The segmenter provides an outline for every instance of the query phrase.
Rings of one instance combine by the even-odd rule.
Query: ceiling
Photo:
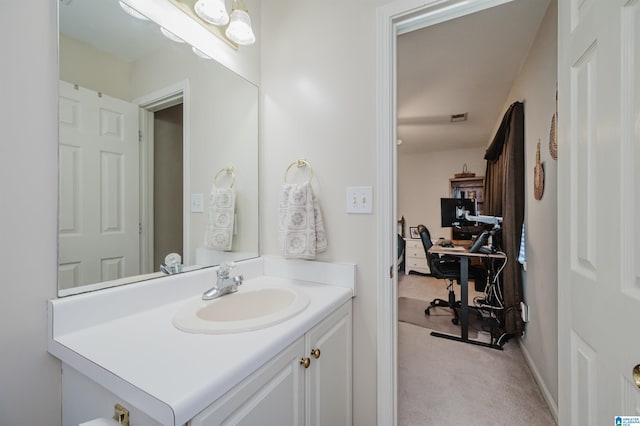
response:
[[[131,62],[167,45],[167,39],[161,34],[158,26],[149,21],[143,21],[129,16],[119,5],[118,0],[60,0],[59,5],[59,12],[60,32],[76,40],[80,40],[125,62]]]
[[[550,0],[517,0],[506,4],[398,36],[397,49],[397,91],[398,137],[402,142],[398,149],[400,153],[413,153],[484,147],[488,145],[493,131],[503,112],[508,95],[532,44]],[[468,113],[467,121],[451,123],[450,118],[452,114]]]

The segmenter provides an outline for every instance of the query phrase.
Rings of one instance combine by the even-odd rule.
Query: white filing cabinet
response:
[[[430,273],[425,251],[421,239],[413,239],[405,238],[405,273],[408,275],[411,270],[423,273]]]

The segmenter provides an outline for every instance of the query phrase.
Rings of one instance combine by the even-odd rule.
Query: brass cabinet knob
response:
[[[640,363],[633,368],[633,378],[635,383],[638,388],[640,388]]]
[[[320,349],[316,348],[311,351],[311,355],[315,357],[315,359],[318,359],[320,357],[321,353]]]
[[[311,359],[307,357],[300,359],[300,365],[303,365],[305,369],[309,367],[311,363]]]

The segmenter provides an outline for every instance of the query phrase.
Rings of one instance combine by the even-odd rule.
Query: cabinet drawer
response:
[[[421,240],[405,239],[406,244],[406,248],[407,250],[412,249],[419,249],[417,248],[423,249],[423,246]]]
[[[418,249],[412,248],[413,249],[408,249],[406,252],[406,257],[409,258],[418,258],[425,259],[426,257],[425,252],[423,248]]]
[[[406,262],[407,267],[409,267],[428,268],[428,264],[426,259],[412,258],[408,258],[407,257]]]

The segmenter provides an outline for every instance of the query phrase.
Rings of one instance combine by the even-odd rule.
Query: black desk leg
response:
[[[464,341],[468,340],[468,274],[469,258],[466,256],[460,256],[461,290],[461,336]]]
[[[495,349],[503,350],[502,346],[468,339],[468,321],[469,317],[468,298],[468,278],[469,256],[460,256],[460,268],[461,302],[460,317],[461,333],[461,337],[454,336],[447,334],[436,332],[431,332],[432,336],[454,340]]]

